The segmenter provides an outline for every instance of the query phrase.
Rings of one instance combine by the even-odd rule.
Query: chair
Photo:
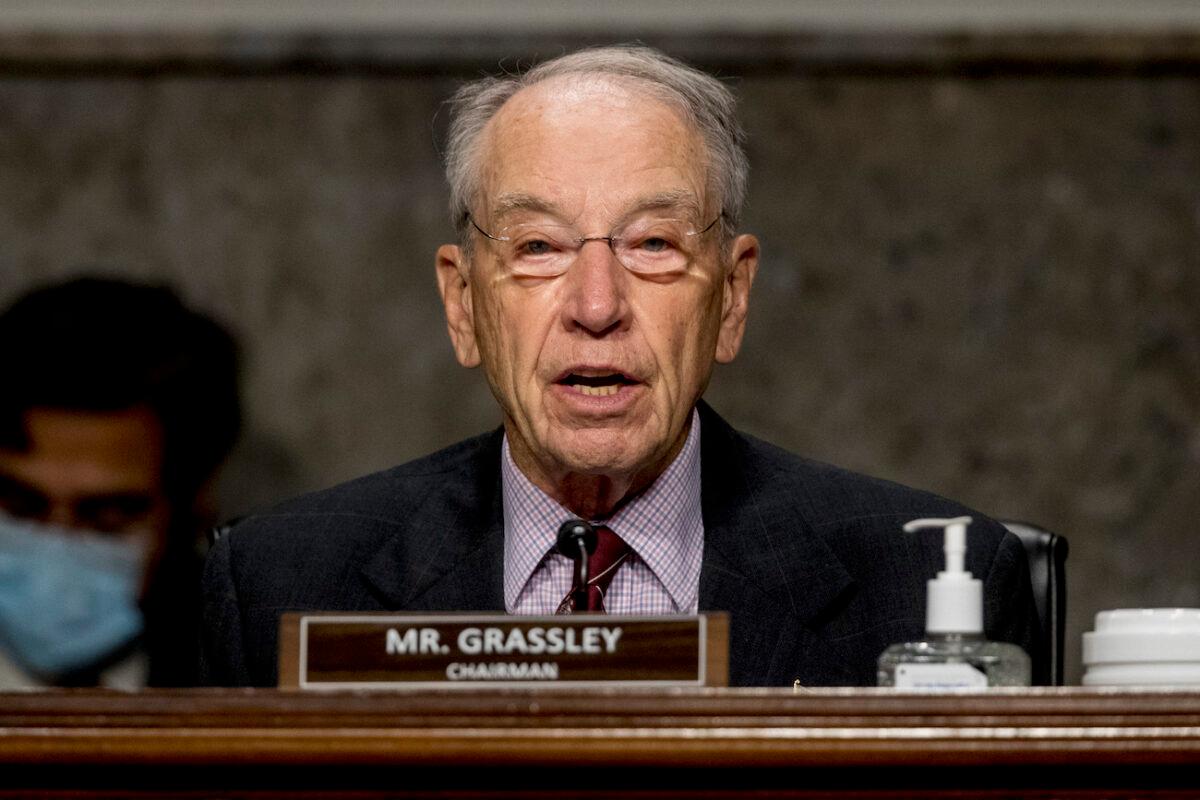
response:
[[[1066,591],[1065,564],[1069,549],[1067,539],[1032,524],[1018,521],[1001,520],[1002,524],[1022,541],[1027,555],[1036,609],[1042,629],[1042,649],[1046,656],[1046,664],[1034,663],[1034,683],[1062,686],[1064,677],[1063,651],[1065,632],[1065,613]]]
[[[207,532],[207,542],[210,547],[214,545],[221,539],[228,534],[235,525],[244,518],[239,516],[211,528]]]

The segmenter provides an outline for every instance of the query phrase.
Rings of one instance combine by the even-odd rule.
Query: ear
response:
[[[722,316],[718,335],[715,359],[718,363],[729,363],[736,357],[743,339],[748,311],[750,291],[757,270],[759,255],[759,243],[755,236],[744,234],[738,236],[731,245],[730,261],[731,267],[724,281]]]
[[[459,363],[468,368],[477,367],[481,362],[475,334],[468,260],[460,247],[453,245],[443,245],[437,250],[436,261],[437,281],[447,320],[448,331]]]

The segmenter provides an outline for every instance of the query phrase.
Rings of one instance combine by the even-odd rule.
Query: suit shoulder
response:
[[[235,532],[262,530],[285,526],[294,532],[301,532],[324,519],[337,518],[341,531],[356,524],[374,528],[399,524],[433,499],[450,507],[476,505],[481,492],[490,491],[498,473],[501,433],[494,431],[455,444],[442,450],[385,470],[363,476],[329,488],[305,494],[282,502],[267,510],[248,515],[235,526]]]
[[[826,535],[851,528],[860,530],[874,528],[898,532],[903,522],[920,517],[972,516],[975,521],[972,527],[972,546],[982,553],[992,553],[1004,535],[1004,528],[984,514],[936,493],[800,456],[768,442],[731,429],[733,446],[739,450],[738,459],[747,471],[747,480],[757,487],[760,495],[773,496],[786,503],[802,517],[815,532]]]

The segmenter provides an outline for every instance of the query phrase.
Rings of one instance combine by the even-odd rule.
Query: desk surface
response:
[[[130,693],[87,690],[0,694],[0,797],[33,789],[70,794],[86,788],[164,796],[259,796],[340,796],[403,796],[484,796],[561,796],[584,775],[606,776],[579,796],[627,794],[638,796],[733,796],[752,791],[769,796],[838,796],[847,792],[880,796],[1063,796],[1200,796],[1200,692],[1057,689],[1002,690],[966,695],[901,694],[886,690],[819,690],[803,692],[728,689],[547,691],[543,690],[335,693],[208,689]]]

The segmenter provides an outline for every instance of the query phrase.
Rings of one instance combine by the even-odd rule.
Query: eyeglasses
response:
[[[564,274],[574,262],[583,246],[590,241],[605,241],[620,263],[631,272],[647,275],[663,275],[684,271],[699,251],[699,237],[712,229],[724,216],[723,210],[713,221],[701,228],[691,221],[673,218],[639,217],[613,231],[607,236],[586,236],[570,226],[548,221],[523,222],[507,226],[493,235],[482,229],[468,213],[467,218],[478,232],[495,243],[505,267],[515,274],[528,277],[555,277]]]

